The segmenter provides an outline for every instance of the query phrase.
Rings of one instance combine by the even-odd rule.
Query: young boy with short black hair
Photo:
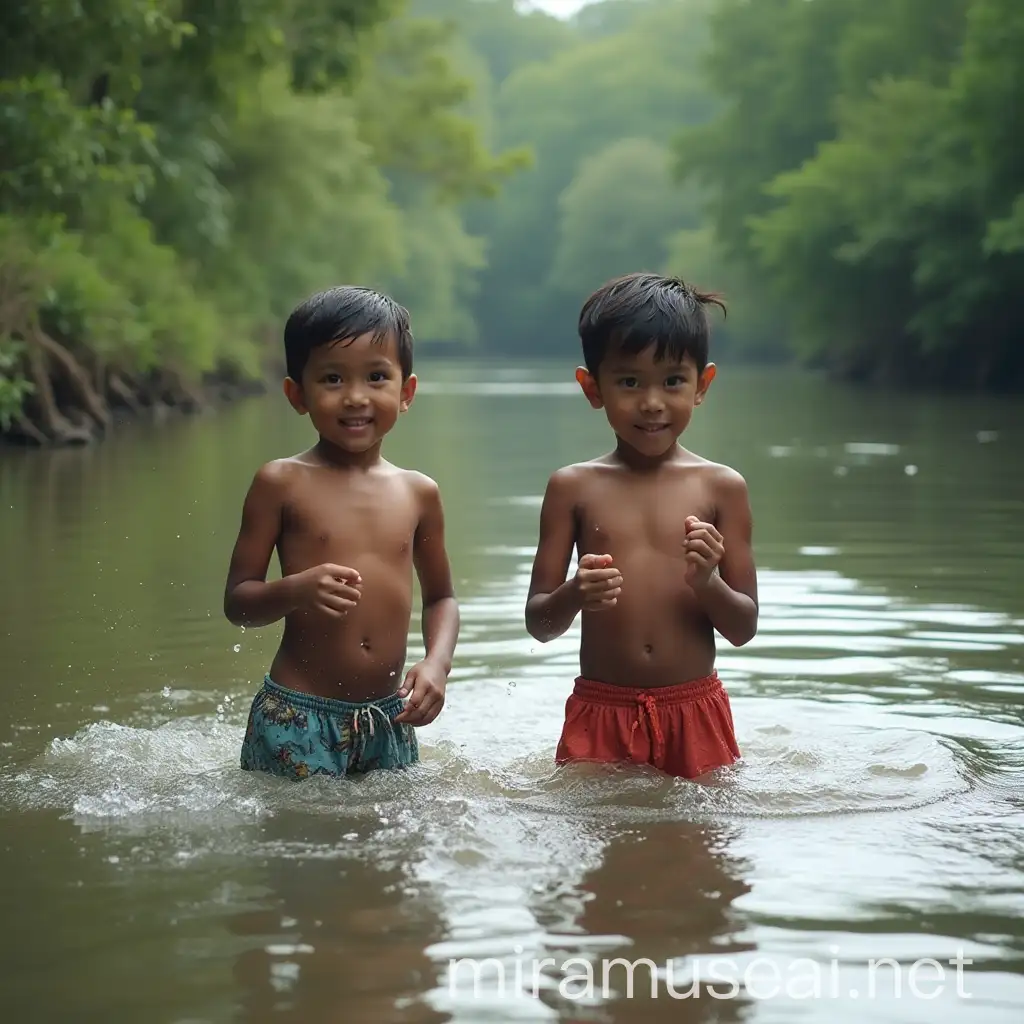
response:
[[[423,474],[394,466],[381,457],[382,441],[411,403],[416,389],[408,311],[388,297],[365,288],[338,287],[311,297],[292,312],[284,331],[287,372],[283,390],[295,411],[309,416],[320,440],[306,452],[265,464],[256,474],[247,495],[226,582],[224,608],[230,622],[250,628],[286,620],[281,644],[251,708],[241,754],[241,768],[301,779],[314,775],[341,776],[374,768],[404,767],[418,760],[418,743],[413,727],[429,724],[442,709],[460,621],[445,544],[443,511],[437,484]],[[406,657],[414,567],[420,582],[425,657],[399,681]],[[265,575],[276,547],[283,578],[268,582]]]
[[[540,534],[526,608],[526,629],[542,643],[562,635],[582,611],[580,674],[568,699],[556,761],[645,762],[672,775],[694,778],[739,759],[729,698],[715,670],[715,630],[738,647],[756,634],[758,615],[756,572],[752,552],[752,519],[746,483],[736,470],[703,459],[676,443],[705,397],[717,370],[709,360],[708,306],[721,301],[676,279],[652,274],[632,274],[606,283],[585,302],[578,322],[585,363],[575,377],[593,409],[602,409],[617,439],[614,450],[594,460],[558,469],[548,481],[540,518]],[[569,580],[566,575],[574,547],[579,567]]]

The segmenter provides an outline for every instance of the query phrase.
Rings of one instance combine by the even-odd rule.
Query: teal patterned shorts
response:
[[[418,743],[414,727],[403,723],[396,726],[393,720],[404,708],[404,701],[396,695],[373,701],[354,703],[312,695],[283,687],[273,682],[268,675],[253,701],[241,750],[241,768],[299,780],[316,775],[341,776],[383,768],[403,768],[419,760]]]

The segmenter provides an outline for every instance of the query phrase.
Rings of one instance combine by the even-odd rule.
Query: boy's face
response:
[[[391,335],[383,342],[374,342],[369,334],[316,347],[311,353],[300,382],[285,379],[284,390],[291,404],[300,413],[307,414],[321,437],[344,451],[356,454],[371,449],[393,428],[400,414],[409,408],[416,388],[416,378],[412,374],[403,382],[399,358],[397,340]]]
[[[600,365],[596,379],[584,368],[577,369],[576,377],[593,408],[603,408],[610,425],[619,438],[644,455],[658,458],[670,449],[689,424],[695,407],[701,403],[715,374],[714,364],[708,363],[702,375],[698,374],[695,360],[687,353],[680,362],[668,357],[660,361],[654,359],[656,347],[652,344],[636,355],[614,348],[609,350]]]

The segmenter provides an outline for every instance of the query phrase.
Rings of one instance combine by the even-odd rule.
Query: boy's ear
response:
[[[714,363],[708,363],[705,368],[698,381],[695,397],[695,405],[700,404],[703,400],[710,385],[717,373],[717,369]]]
[[[600,394],[597,382],[591,373],[584,367],[578,367],[575,373],[575,377],[581,388],[584,394],[593,408],[598,409],[603,408],[603,401]]]
[[[283,381],[283,391],[289,402],[295,411],[303,415],[307,413],[307,409],[304,401],[304,397],[301,385],[290,377],[286,377]]]
[[[407,411],[413,400],[418,383],[415,374],[410,374],[403,382],[401,387],[400,408],[402,412]]]

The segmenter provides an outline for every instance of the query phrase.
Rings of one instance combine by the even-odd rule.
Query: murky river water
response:
[[[423,364],[418,400],[386,448],[393,461],[422,468],[442,483],[464,624],[445,714],[420,734],[424,760],[414,771],[348,783],[289,784],[241,773],[236,764],[246,710],[276,645],[278,628],[241,632],[220,616],[223,577],[245,487],[259,463],[308,445],[308,427],[276,395],[240,404],[214,417],[126,428],[94,450],[0,454],[0,552],[4,713],[0,723],[0,965],[5,1020],[193,1024],[200,1022],[770,1021],[1014,1022],[1024,1019],[1024,418],[1020,403],[862,393],[783,373],[723,370],[687,439],[699,452],[739,467],[752,487],[762,606],[760,635],[746,649],[719,648],[745,760],[706,787],[635,769],[553,768],[553,750],[576,668],[577,630],[543,647],[521,625],[541,492],[552,468],[605,450],[607,427],[575,391],[571,365],[518,368]]]

